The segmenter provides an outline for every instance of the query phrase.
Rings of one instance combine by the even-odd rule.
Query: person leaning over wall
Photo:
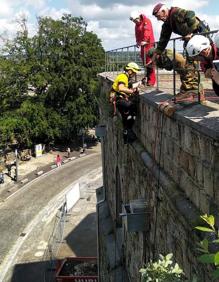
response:
[[[141,58],[144,66],[148,63],[150,59],[147,54],[148,50],[152,47],[154,46],[155,39],[154,38],[153,28],[150,19],[143,14],[140,13],[136,11],[132,11],[130,15],[130,20],[134,22],[135,26],[135,32],[136,42],[137,46],[141,48]],[[156,82],[155,68],[153,67],[146,67],[146,72],[147,86],[153,86]]]
[[[211,42],[209,39],[202,35],[196,35],[191,38],[188,43],[186,47],[189,56],[195,58],[196,60],[200,60],[200,66],[205,75],[206,78],[211,78],[212,80],[212,86],[215,93],[219,96],[219,71],[215,67],[213,63],[213,60],[219,60],[219,33],[217,33],[214,38],[214,42]]]
[[[155,64],[156,64],[158,68],[164,69],[168,71],[172,71],[175,66],[175,68],[176,72],[180,75],[181,85],[180,89],[180,93],[191,91],[196,92],[198,89],[198,80],[196,72],[189,72],[185,70],[186,60],[183,56],[183,55],[177,52],[175,54],[175,61],[174,63],[174,58],[173,51],[170,49],[165,49],[159,56],[155,58]],[[148,57],[152,58],[154,53],[156,50],[155,48],[151,48],[148,52]]]
[[[181,36],[184,43],[184,49],[188,41],[194,34],[204,32],[208,32],[210,27],[202,21],[196,16],[194,11],[188,10],[183,9],[178,7],[173,7],[169,8],[165,5],[159,2],[154,8],[152,13],[159,21],[163,21],[160,37],[158,42],[157,47],[153,55],[152,60],[154,62],[156,57],[159,57],[160,55],[165,49],[168,43],[173,32]],[[184,68],[187,73],[188,79],[192,84],[196,84],[199,79],[197,69],[197,64],[192,60],[187,57],[185,66]],[[193,80],[190,79],[193,78]]]
[[[183,8],[175,7],[167,8],[167,6],[159,2],[154,8],[152,14],[156,17],[158,21],[162,21],[164,22],[162,26],[160,37],[157,46],[156,51],[154,55],[155,60],[155,56],[161,54],[165,49],[168,43],[173,32],[181,36],[184,41],[185,45],[191,37],[195,34],[203,32],[208,32],[210,27],[202,21],[196,16],[194,11],[182,9]]]
[[[131,143],[137,138],[132,130],[132,129],[136,116],[136,104],[134,101],[134,99],[138,93],[138,88],[129,88],[130,81],[132,81],[136,74],[140,69],[138,65],[133,62],[129,62],[124,68],[124,72],[119,74],[115,79],[110,93],[110,102],[114,104],[120,113],[122,117],[123,127],[123,133],[124,143]]]

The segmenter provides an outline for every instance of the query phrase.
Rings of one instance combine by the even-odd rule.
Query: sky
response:
[[[28,28],[30,36],[35,34],[37,26],[37,17],[42,16],[49,16],[55,19],[60,18],[63,13],[69,13],[75,16],[81,16],[88,24],[88,31],[92,31],[97,34],[100,39],[105,50],[109,50],[135,44],[134,25],[129,19],[130,14],[133,10],[144,14],[151,19],[154,31],[156,42],[159,38],[162,22],[158,22],[152,15],[153,6],[159,1],[153,0],[110,0],[24,0],[0,0],[0,44],[2,45],[6,37],[13,37],[18,29],[18,25],[17,21],[21,15],[25,15],[28,20]],[[187,9],[194,10],[199,18],[206,20],[210,26],[211,30],[215,29],[219,29],[219,0],[174,0],[172,1],[161,1],[169,7],[176,6]]]

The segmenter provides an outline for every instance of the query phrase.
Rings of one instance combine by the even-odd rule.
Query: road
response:
[[[0,272],[1,274],[1,269],[10,250],[20,238],[25,236],[25,228],[33,221],[37,214],[46,207],[51,200],[65,188],[81,177],[86,175],[91,171],[101,166],[101,158],[100,153],[95,153],[76,160],[50,172],[49,174],[41,177],[32,183],[28,184],[17,193],[6,201],[0,205],[0,228],[1,232],[0,241]]]

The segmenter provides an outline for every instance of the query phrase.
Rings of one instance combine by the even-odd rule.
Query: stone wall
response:
[[[115,224],[114,232],[118,226],[123,230],[121,263],[125,266],[130,281],[134,282],[140,279],[139,270],[143,264],[151,259],[156,259],[159,253],[166,254],[172,252],[176,260],[184,270],[186,276],[190,278],[194,273],[199,276],[200,281],[211,281],[208,272],[197,261],[196,243],[200,239],[194,229],[198,222],[200,214],[209,213],[217,215],[219,194],[219,108],[213,106],[196,104],[182,107],[170,118],[159,111],[159,103],[170,98],[170,95],[156,91],[145,90],[140,96],[138,118],[135,125],[134,130],[138,138],[132,145],[123,145],[121,121],[119,117],[114,118],[110,116],[107,104],[102,100],[101,108],[102,118],[101,122],[106,124],[107,132],[103,142],[104,185],[106,192],[106,199],[112,220]],[[124,226],[120,226],[121,220],[119,215],[122,211],[122,205],[139,198],[143,198],[150,204],[151,212],[145,219],[145,223],[148,227],[147,232],[127,232]],[[103,73],[100,77],[102,98],[111,88],[112,81],[107,79]],[[104,251],[103,243],[100,243],[100,258],[107,256]],[[100,269],[105,275],[104,281],[108,281],[106,277],[110,269]]]

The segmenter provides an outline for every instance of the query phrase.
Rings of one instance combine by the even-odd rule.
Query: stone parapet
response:
[[[103,142],[103,152],[104,184],[106,191],[106,197],[113,222],[120,222],[119,215],[122,205],[139,198],[144,198],[150,205],[152,211],[150,216],[144,220],[149,226],[149,232],[128,233],[124,229],[124,260],[130,281],[139,281],[139,275],[138,271],[143,264],[151,259],[157,258],[159,253],[166,254],[172,252],[176,260],[184,270],[187,277],[191,278],[193,274],[198,274],[200,281],[210,281],[209,274],[203,266],[198,264],[195,246],[199,239],[194,227],[198,224],[199,216],[204,213],[214,213],[218,208],[217,203],[219,199],[219,109],[208,105],[194,104],[183,106],[171,117],[167,117],[159,109],[159,104],[171,98],[173,96],[162,92],[144,89],[140,95],[138,116],[134,128],[138,140],[131,145],[123,145],[122,128],[120,117],[113,118],[110,114],[110,108],[104,98],[110,89],[112,84],[111,76],[106,79],[106,74],[102,74],[100,78],[101,86],[101,122],[106,125],[106,135]]]

